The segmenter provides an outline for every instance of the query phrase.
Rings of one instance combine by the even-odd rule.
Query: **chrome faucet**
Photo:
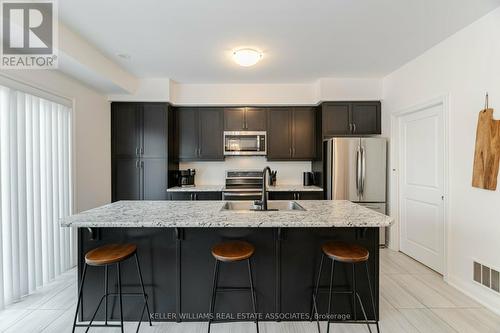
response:
[[[267,166],[263,169],[262,176],[262,196],[260,201],[258,200],[254,202],[255,206],[259,207],[259,210],[264,210],[264,211],[268,210],[267,193],[267,176],[268,172],[270,176],[271,174],[271,170],[269,166]]]

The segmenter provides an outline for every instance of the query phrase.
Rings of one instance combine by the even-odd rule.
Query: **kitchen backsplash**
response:
[[[311,162],[305,161],[306,162],[299,161],[273,162],[267,161],[265,157],[259,157],[253,156],[249,157],[240,156],[236,157],[226,157],[224,162],[180,162],[179,169],[196,169],[196,173],[195,180],[197,185],[215,185],[224,184],[225,174],[226,170],[242,169],[249,170],[262,170],[265,166],[269,166],[273,170],[277,170],[277,185],[291,185],[302,184],[302,173],[306,171],[311,171]]]

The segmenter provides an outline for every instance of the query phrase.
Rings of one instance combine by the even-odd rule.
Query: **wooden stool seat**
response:
[[[86,264],[94,266],[98,266],[111,264],[120,262],[127,259],[135,254],[137,249],[136,245],[132,244],[110,244],[99,247],[88,252],[85,256],[85,260]]]
[[[367,261],[369,257],[369,251],[363,247],[356,244],[334,241],[330,241],[322,245],[322,250],[325,255],[331,259],[341,262],[348,263],[355,263]]]
[[[211,253],[217,260],[225,262],[233,262],[238,261],[245,260],[249,258],[253,255],[255,251],[255,247],[251,244],[247,242],[243,241],[230,241],[226,242],[220,243],[213,246]]]

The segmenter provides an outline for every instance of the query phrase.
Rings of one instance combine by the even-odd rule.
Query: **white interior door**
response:
[[[444,133],[443,104],[439,103],[399,117],[399,154],[400,170],[399,191],[400,245],[401,251],[440,273],[444,271],[444,151]]]

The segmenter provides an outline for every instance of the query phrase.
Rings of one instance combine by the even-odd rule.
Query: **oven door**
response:
[[[224,155],[266,155],[266,132],[256,131],[224,131]]]
[[[228,191],[226,191],[222,193],[222,200],[227,201],[250,201],[261,200],[261,192],[254,191],[244,192]]]

